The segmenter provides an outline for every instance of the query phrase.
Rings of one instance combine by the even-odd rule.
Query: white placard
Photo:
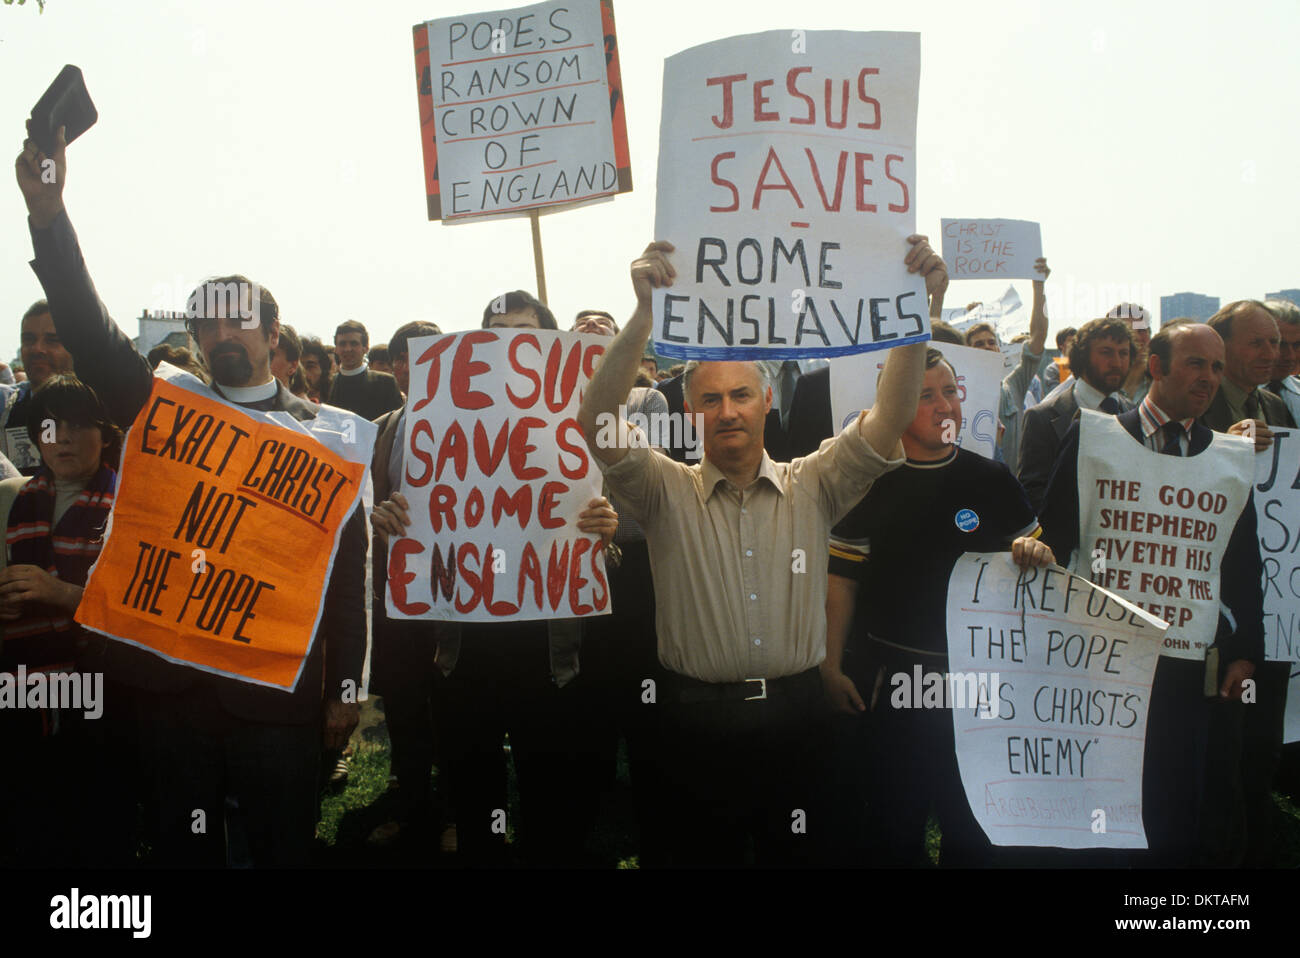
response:
[[[1300,662],[1300,431],[1276,429],[1272,448],[1255,456],[1255,504],[1263,570],[1265,656],[1267,660]]]
[[[990,351],[943,343],[936,346],[952,364],[957,374],[958,395],[962,405],[963,422],[957,438],[957,445],[991,459],[996,448],[999,404],[1001,392],[1002,366],[1000,356]],[[868,354],[830,360],[830,383],[833,424],[836,432],[840,431],[863,409],[874,404],[878,376],[884,365],[884,358]]]
[[[599,0],[552,0],[530,6],[437,19],[427,22],[431,90],[435,121],[442,220],[449,223],[487,214],[512,213],[610,196],[619,190],[605,61],[605,49]]]
[[[1042,256],[1041,228],[1038,222],[1003,219],[945,219],[941,219],[942,254],[952,279],[1040,279],[1041,275],[1034,268],[1035,260]]]
[[[1221,593],[1220,568],[1233,530],[1251,492],[1253,446],[1248,440],[1215,432],[1211,447],[1194,457],[1165,456],[1138,443],[1112,415],[1081,409],[1078,461],[1078,492],[1080,507],[1080,544],[1072,565],[1075,572],[1126,597],[1170,623],[1163,655],[1202,661],[1217,632]]]
[[[957,763],[972,812],[992,844],[1090,848],[1146,848],[1142,816],[1142,771],[1150,693],[1166,623],[1060,567],[1021,570],[1003,553],[967,553],[955,564],[948,591],[948,658]],[[976,690],[961,701],[957,689]]]
[[[556,331],[487,329],[410,340],[411,365],[404,434],[404,467],[399,490],[408,500],[411,523],[406,536],[390,542],[387,607],[389,617],[482,622],[577,617],[610,612],[602,541],[577,529],[577,515],[601,492],[601,474],[589,454],[577,417],[582,392],[607,344],[598,337]]]
[[[795,31],[761,33],[711,42],[674,55],[665,62],[656,205],[655,237],[676,244],[670,259],[677,273],[673,286],[655,291],[655,343],[657,355],[690,359],[766,359],[845,355],[922,340],[929,334],[928,306],[923,279],[905,269],[906,237],[915,232],[915,138],[919,66],[919,33]]]

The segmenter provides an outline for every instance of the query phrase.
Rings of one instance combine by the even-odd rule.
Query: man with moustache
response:
[[[121,642],[107,642],[103,670],[113,679],[136,688],[141,742],[150,781],[154,863],[173,866],[219,866],[228,861],[222,817],[227,797],[234,795],[245,818],[250,855],[255,865],[300,866],[308,864],[316,814],[316,785],[321,747],[343,747],[358,720],[358,706],[344,701],[346,687],[359,688],[365,651],[364,564],[367,550],[360,506],[343,527],[316,635],[294,692],[237,681],[178,664]],[[151,368],[107,312],[88,273],[61,196],[67,170],[63,130],[58,131],[53,182],[41,175],[46,157],[29,138],[16,162],[17,180],[27,206],[35,258],[31,265],[47,294],[55,332],[79,367],[76,374],[102,397],[113,421],[128,427],[147,402],[153,387]],[[292,395],[272,376],[269,359],[278,342],[279,308],[269,292],[239,275],[210,280],[191,294],[189,327],[211,370],[216,391],[229,402],[259,411],[282,410],[301,422],[315,418],[316,408]],[[196,810],[206,812],[206,830],[195,832]]]
[[[1082,408],[1117,414],[1133,407],[1121,390],[1129,371],[1134,343],[1130,326],[1120,318],[1108,317],[1087,322],[1079,329],[1069,354],[1074,381],[1025,412],[1017,475],[1035,509],[1041,509],[1044,494],[1063,439]]]
[[[48,302],[42,299],[33,304],[22,317],[20,353],[28,380],[16,385],[0,385],[0,452],[24,475],[33,476],[41,467],[39,452],[27,434],[27,418],[32,392],[53,374],[73,371],[72,358],[61,342],[51,317]]]

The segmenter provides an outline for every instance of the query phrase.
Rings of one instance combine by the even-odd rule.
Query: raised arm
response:
[[[63,204],[62,192],[67,168],[63,128],[57,134],[55,156],[46,157],[30,137],[15,163],[17,181],[29,211],[29,224],[35,257],[31,265],[45,291],[54,325],[64,347],[71,354],[78,377],[96,391],[113,421],[123,428],[128,428],[151,394],[153,375],[146,359],[137,352],[131,340],[114,322],[96,292]]]
[[[929,342],[919,342],[890,350],[880,379],[875,403],[859,421],[859,427],[865,439],[881,457],[888,459],[901,456],[896,451],[903,433],[916,416],[924,373],[925,357]],[[927,237],[918,234],[908,237],[910,248],[905,258],[909,273],[919,273],[925,280],[933,314],[936,300],[940,306],[948,283],[946,266],[939,254],[930,247]]]
[[[1041,357],[1047,339],[1048,321],[1046,311],[1045,282],[1051,273],[1045,258],[1041,257],[1035,261],[1035,270],[1040,273],[1042,278],[1033,280],[1033,301],[1029,334],[1027,345],[1030,352]]]
[[[618,406],[624,403],[633,386],[644,348],[653,328],[652,299],[653,289],[670,285],[675,274],[665,255],[674,249],[670,243],[659,241],[650,244],[640,258],[631,263],[631,276],[638,303],[632,317],[610,344],[585,391],[579,414],[579,422],[592,455],[608,466],[622,459],[627,453],[627,442],[599,442],[603,424],[612,423],[621,434],[629,427],[618,418]]]

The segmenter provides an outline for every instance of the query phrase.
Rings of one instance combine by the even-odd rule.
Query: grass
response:
[[[386,788],[389,772],[389,746],[385,727],[381,724],[367,730],[363,740],[354,739],[354,755],[346,788],[324,797],[318,832],[318,864],[327,867],[450,867],[455,860],[440,852],[438,842],[443,818],[436,769],[433,776],[434,805],[428,822],[419,828],[411,841],[404,841],[397,848],[377,848],[366,841],[375,827],[391,819],[395,800]],[[599,866],[621,870],[638,868],[636,827],[625,747],[620,744],[614,788],[602,797],[597,820],[587,842],[588,858]],[[1280,868],[1300,868],[1300,807],[1276,792],[1273,797],[1279,812],[1278,856]],[[509,807],[507,821],[507,842],[514,842],[513,823],[519,815],[519,800],[513,761],[509,762]],[[942,836],[937,822],[931,817],[926,825],[926,849],[931,864],[937,867]]]
[[[386,744],[364,742],[354,745],[354,755],[351,763],[347,785],[343,790],[325,796],[322,802],[321,818],[317,831],[317,838],[327,846],[335,846],[339,836],[340,826],[349,812],[361,812],[371,807],[386,793],[388,776],[390,772],[389,750]]]

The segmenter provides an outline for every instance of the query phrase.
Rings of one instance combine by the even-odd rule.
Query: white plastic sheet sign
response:
[[[957,761],[972,813],[993,844],[1089,848],[1147,848],[1141,808],[1143,759],[1150,691],[1167,623],[1061,567],[1019,569],[1005,553],[966,553],[957,561],[950,579],[947,610],[949,675]]]

